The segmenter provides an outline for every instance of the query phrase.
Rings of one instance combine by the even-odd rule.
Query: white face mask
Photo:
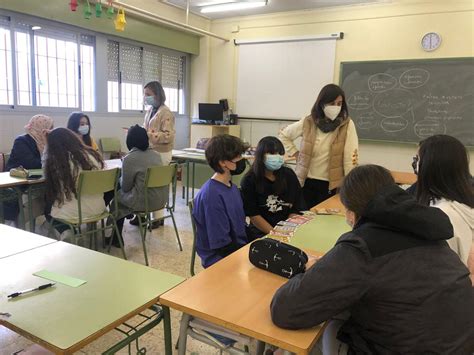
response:
[[[89,132],[89,125],[83,125],[78,128],[78,132],[82,135],[87,135]]]
[[[326,117],[330,119],[331,120],[335,120],[338,116],[341,110],[341,106],[331,105],[326,105],[323,110]]]

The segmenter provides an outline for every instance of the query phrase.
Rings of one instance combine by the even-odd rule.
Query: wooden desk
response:
[[[391,171],[391,173],[396,183],[400,185],[410,185],[414,184],[417,180],[417,176],[414,173]]]
[[[248,260],[249,245],[247,245],[234,253],[160,296],[160,303],[185,313],[208,321],[218,325],[298,354],[307,354],[322,333],[320,326],[309,329],[295,331],[280,328],[273,324],[270,314],[270,302],[277,289],[287,281],[287,279],[256,268]]]
[[[9,172],[0,172],[0,189],[13,188],[18,196],[19,212],[19,224],[22,229],[25,229],[25,212],[23,207],[23,203],[22,196],[24,192],[21,187],[27,186],[28,206],[29,215],[30,229],[34,225],[33,220],[31,205],[32,205],[32,186],[43,184],[45,180],[44,178],[38,179],[29,179],[23,178],[11,177]]]
[[[0,324],[5,326],[48,349],[58,354],[72,354],[135,315],[157,302],[159,295],[182,282],[183,278],[141,265],[62,242],[57,242],[1,259],[0,260],[0,311],[11,313],[11,317],[0,317]],[[17,291],[47,283],[44,279],[32,275],[43,269],[86,280],[86,283],[76,288],[57,283],[54,287],[10,300],[6,296]],[[166,353],[171,355],[171,339],[168,308],[164,306],[165,322],[165,337]]]
[[[337,194],[309,209],[313,212],[318,213],[318,211],[323,210],[339,210],[339,212],[333,214],[341,215],[345,215],[345,209],[340,199],[340,196],[341,195]]]
[[[314,250],[323,253],[325,253],[333,247],[341,235],[351,230],[344,217],[339,215],[318,215],[311,221],[301,226],[296,230],[295,234],[291,239],[290,244],[298,247],[304,249]]]
[[[0,259],[7,257],[42,246],[58,242],[56,240],[31,233],[15,228],[1,224],[0,225]]]
[[[190,147],[196,147],[198,141],[202,138],[210,138],[222,134],[228,134],[233,136],[240,137],[240,125],[223,125],[201,124],[191,124],[190,131]]]

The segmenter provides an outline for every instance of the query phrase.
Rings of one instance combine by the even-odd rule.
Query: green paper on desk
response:
[[[72,287],[78,287],[87,282],[87,281],[76,278],[66,275],[53,272],[45,270],[41,270],[41,271],[34,273],[33,275],[37,276],[66,285]]]

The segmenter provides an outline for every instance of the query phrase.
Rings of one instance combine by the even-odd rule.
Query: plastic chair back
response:
[[[163,187],[167,186],[173,182],[176,175],[177,165],[175,164],[171,164],[167,166],[157,166],[149,167],[146,174],[145,180],[145,184],[146,188],[154,188]]]
[[[81,195],[95,195],[114,190],[118,181],[119,171],[118,167],[113,169],[103,170],[81,171],[78,182],[78,193]]]
[[[119,139],[115,137],[102,137],[104,138],[100,138],[100,147],[102,152],[104,153],[117,152],[121,152],[121,144]]]

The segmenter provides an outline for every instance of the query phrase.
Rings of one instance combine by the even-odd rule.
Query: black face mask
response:
[[[238,160],[240,161],[235,162],[236,166],[236,169],[234,170],[230,170],[230,174],[233,175],[239,175],[243,173],[246,167],[246,160],[244,159]]]

